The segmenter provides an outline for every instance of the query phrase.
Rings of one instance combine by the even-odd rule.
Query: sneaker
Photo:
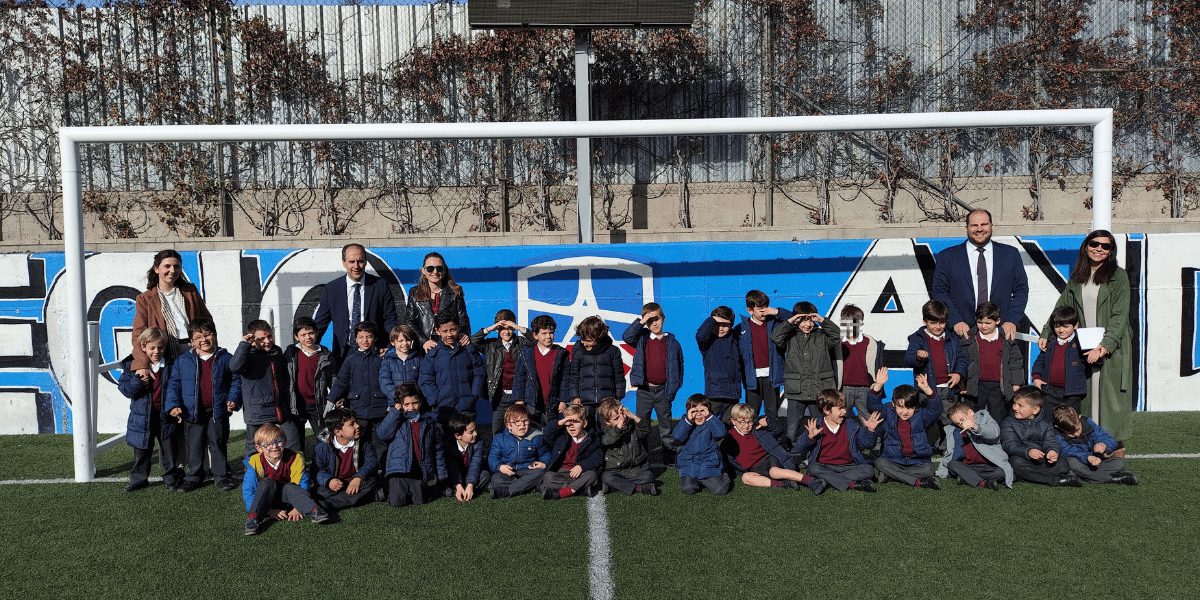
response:
[[[1001,480],[989,479],[984,482],[985,487],[993,491],[999,491],[1001,486]]]
[[[331,516],[326,511],[319,507],[315,507],[309,514],[309,518],[315,523],[322,523],[328,520]]]
[[[138,491],[146,488],[150,484],[146,481],[142,481],[137,483],[131,483],[124,487],[122,491],[126,493],[130,493]]]
[[[183,493],[187,493],[193,491],[199,487],[199,484],[189,481],[184,481],[184,482],[175,487],[174,490],[175,491]]]
[[[1138,485],[1138,480],[1134,474],[1126,472],[1121,472],[1113,476],[1112,483],[1127,485]]]
[[[923,479],[921,483],[921,487],[934,490],[941,490],[940,480],[936,477],[928,477]]]
[[[656,483],[652,482],[650,483],[642,485],[642,489],[643,493],[653,496],[657,496],[661,493]]]
[[[254,518],[248,518],[245,524],[244,531],[245,536],[251,536],[255,535],[259,533],[259,521]]]
[[[814,496],[818,496],[825,492],[828,487],[828,483],[824,480],[819,478],[814,478],[812,482],[808,486],[808,487]]]
[[[790,489],[793,490],[798,489],[802,486],[799,482],[792,480],[783,480],[782,487],[786,489]]]
[[[862,479],[855,483],[855,489],[859,491],[871,493],[877,490],[875,483],[870,479]]]
[[[217,487],[223,491],[231,491],[237,487],[237,483],[231,478],[223,478],[217,482]]]

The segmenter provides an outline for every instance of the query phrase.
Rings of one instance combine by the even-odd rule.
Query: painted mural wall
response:
[[[685,356],[685,382],[674,407],[677,416],[687,395],[703,389],[701,358],[693,338],[696,328],[715,306],[723,304],[744,315],[744,292],[755,287],[771,295],[773,304],[790,308],[798,300],[809,300],[827,315],[836,315],[845,304],[854,303],[867,312],[865,331],[886,343],[885,363],[901,368],[907,336],[920,326],[920,308],[929,295],[937,253],[961,238],[863,240],[438,248],[465,289],[473,327],[487,326],[499,308],[512,308],[523,325],[544,312],[558,320],[557,342],[572,345],[574,326],[587,315],[602,315],[618,337],[646,301],[660,302],[666,310],[666,328],[680,337]],[[63,253],[0,254],[0,434],[71,432],[70,401],[79,395],[69,385],[71,369],[84,368],[84,358],[68,356]],[[1200,273],[1200,234],[1119,235],[1119,260],[1132,275],[1137,410],[1200,410],[1200,398],[1188,392],[1200,379],[1200,342],[1196,330]],[[215,318],[222,346],[233,348],[245,323],[263,317],[277,324],[280,343],[289,341],[293,317],[313,314],[324,283],[342,274],[339,249],[183,251],[185,276],[198,286]],[[130,353],[134,298],[144,288],[153,253],[96,253],[87,258],[88,319],[99,323],[102,362],[116,361]],[[995,238],[1020,250],[1031,286],[1024,331],[1045,321],[1064,283],[1082,237],[1076,236]],[[392,281],[399,312],[427,248],[369,248],[370,270]],[[110,373],[99,382],[99,431],[123,432],[128,408]],[[911,381],[911,371],[894,371],[890,386]],[[622,347],[628,365],[631,349]]]

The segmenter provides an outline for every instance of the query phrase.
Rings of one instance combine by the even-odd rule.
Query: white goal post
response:
[[[335,124],[127,126],[97,127],[61,127],[59,133],[64,222],[63,230],[68,311],[69,357],[81,361],[89,358],[82,195],[79,162],[79,144],[92,143],[347,141],[419,139],[592,138],[862,131],[1059,126],[1091,127],[1093,131],[1092,166],[1092,228],[1110,229],[1111,218],[1113,110],[1107,109],[1079,109],[733,118],[554,122]],[[72,368],[70,375],[75,481],[85,482],[94,480],[96,446],[91,432],[95,421],[94,391],[88,376],[96,371],[90,368]],[[591,195],[579,194],[579,229],[581,242],[593,242]]]

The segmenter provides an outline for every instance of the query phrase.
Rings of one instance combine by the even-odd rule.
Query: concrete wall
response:
[[[927,298],[936,252],[962,240],[956,237],[590,245],[546,245],[439,248],[466,290],[473,327],[487,326],[498,308],[512,307],[523,324],[542,312],[558,320],[558,342],[571,345],[574,324],[587,315],[602,314],[618,335],[646,301],[658,301],[667,309],[667,329],[679,335],[685,351],[686,381],[675,408],[680,413],[684,396],[702,389],[702,367],[692,334],[714,306],[724,303],[741,313],[746,289],[764,289],[776,304],[789,307],[798,300],[811,300],[824,314],[835,314],[848,302],[867,310],[866,331],[884,341],[892,351],[903,351],[907,335],[920,326],[920,306]],[[70,370],[83,367],[82,358],[67,356],[62,252],[0,254],[0,433],[71,432],[70,401],[79,394],[68,386]],[[1129,270],[1134,288],[1132,308],[1137,378],[1135,400],[1138,410],[1200,410],[1200,401],[1191,392],[1200,369],[1200,337],[1196,336],[1200,234],[1119,234],[1119,259]],[[338,249],[277,247],[254,250],[184,250],[185,275],[198,285],[216,319],[222,345],[233,346],[244,323],[263,316],[281,324],[285,341],[294,315],[313,313],[321,284],[341,273]],[[107,363],[129,353],[134,296],[143,289],[153,250],[96,252],[87,259],[89,318],[100,323],[102,359]],[[1029,320],[1040,325],[1047,317],[1078,249],[1080,236],[1032,236],[996,238],[1021,250],[1030,282]],[[431,247],[371,246],[371,269],[393,280],[398,301],[415,280],[422,255]],[[101,432],[123,431],[128,405],[109,378],[100,382],[99,424]],[[892,378],[892,386],[911,379],[911,373],[899,371]],[[887,352],[888,366],[901,367],[899,354]]]

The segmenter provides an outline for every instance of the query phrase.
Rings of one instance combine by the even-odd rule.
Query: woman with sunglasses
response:
[[[443,258],[438,252],[432,252],[425,255],[418,283],[409,290],[406,313],[409,325],[416,331],[423,350],[427,352],[438,344],[434,330],[435,317],[445,311],[456,315],[461,331],[466,332],[471,331],[462,287],[457,284]]]
[[[1115,238],[1108,230],[1095,230],[1088,234],[1079,248],[1078,257],[1067,283],[1055,306],[1072,306],[1080,320],[1080,327],[1102,327],[1106,330],[1099,345],[1084,353],[1091,370],[1087,397],[1083,404],[1083,414],[1090,417],[1119,439],[1127,439],[1131,433],[1132,356],[1130,352],[1131,336],[1129,324],[1130,302],[1130,282],[1126,271],[1117,265]],[[1039,340],[1039,347],[1044,350],[1055,334],[1048,321]]]

